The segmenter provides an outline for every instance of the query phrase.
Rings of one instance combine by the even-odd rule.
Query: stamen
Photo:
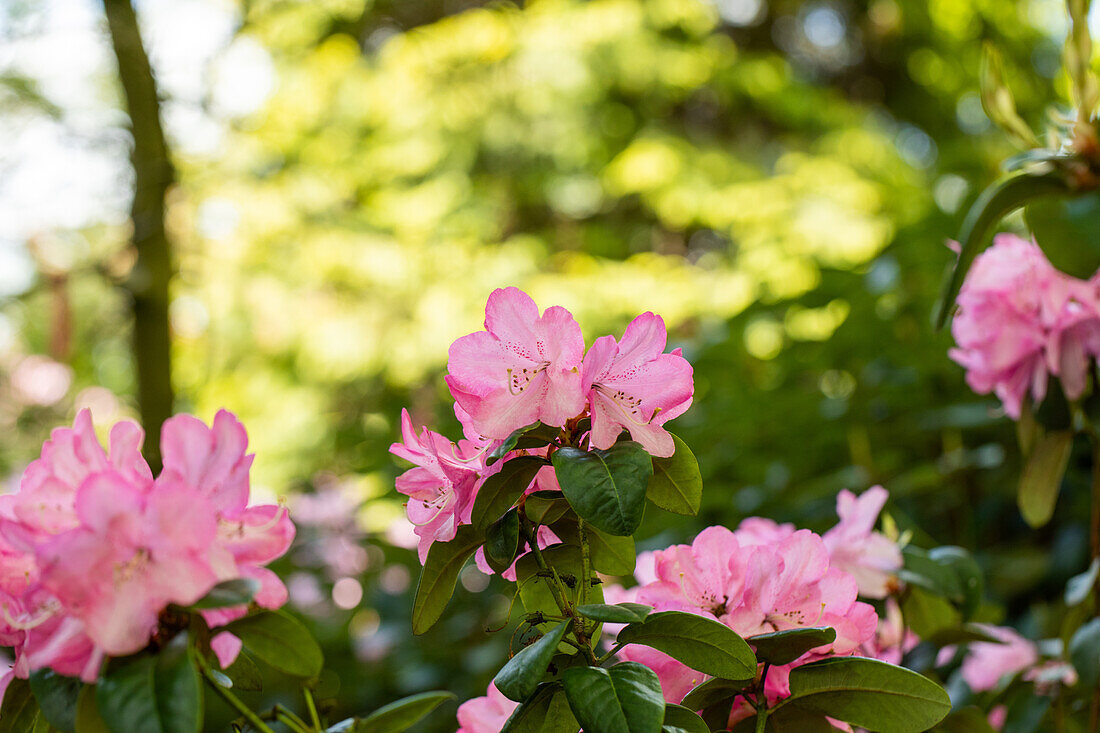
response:
[[[0,618],[11,627],[17,630],[29,630],[33,629],[49,620],[61,607],[60,603],[56,600],[52,600],[37,610],[36,615],[25,616],[21,619],[16,619],[11,616],[7,603],[0,604]]]

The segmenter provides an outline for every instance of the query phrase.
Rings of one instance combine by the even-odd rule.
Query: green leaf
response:
[[[248,691],[261,691],[263,687],[262,675],[256,663],[247,651],[242,649],[232,664],[224,670],[223,674],[231,680],[233,689]]]
[[[1082,279],[1087,279],[1095,273],[1097,261],[1100,257],[1100,227],[1095,226],[1100,214],[1100,194],[1094,191],[1080,196],[1066,199],[1053,197],[1039,200],[1028,205],[1025,210],[1025,217],[1028,227],[1050,261],[1058,270]],[[1086,409],[1086,414],[1095,414]]]
[[[100,715],[96,701],[96,687],[92,685],[85,685],[80,692],[77,703],[75,722],[75,733],[111,733]]]
[[[632,535],[642,521],[646,488],[653,473],[652,459],[639,444],[629,441],[622,441],[605,450],[584,451],[570,446],[555,451],[552,457],[558,480],[566,499],[580,517],[598,529],[613,535],[624,536]]]
[[[490,466],[502,458],[508,453],[516,449],[519,441],[526,433],[541,425],[540,421],[518,429],[514,431],[496,448],[490,453],[486,460],[486,465]]]
[[[421,720],[442,704],[456,698],[453,693],[442,691],[431,691],[407,697],[389,704],[375,711],[365,718],[356,721],[351,728],[351,733],[401,733]]]
[[[202,725],[203,705],[199,674],[187,647],[188,640],[185,632],[176,636],[157,656],[140,656],[104,675],[96,687],[95,702],[102,720],[113,733],[198,733]]]
[[[594,604],[588,604],[577,607],[577,612],[583,616],[596,621],[608,623],[631,623],[643,621],[653,611],[652,607],[635,603],[621,603],[616,605]]]
[[[653,473],[646,490],[646,497],[658,507],[677,514],[694,516],[698,513],[702,496],[702,479],[697,459],[683,440],[671,433],[675,446],[675,453],[669,458],[652,457]]]
[[[954,574],[960,594],[958,601],[965,619],[971,619],[981,606],[984,595],[984,582],[981,568],[968,551],[960,547],[952,546],[940,546],[929,551],[928,556],[930,560],[951,570]]]
[[[534,456],[517,456],[506,461],[498,472],[486,478],[477,493],[471,512],[471,524],[481,530],[499,518],[516,503],[530,485],[540,469],[548,464],[545,458]]]
[[[902,551],[904,567],[899,571],[899,576],[905,583],[922,588],[944,597],[961,602],[965,594],[957,573],[950,567],[933,559],[928,551],[908,544]]]
[[[527,495],[524,501],[524,507],[526,515],[532,522],[542,525],[549,525],[559,521],[570,508],[568,503],[561,492],[543,490]]]
[[[562,678],[566,696],[572,711],[586,733],[659,733],[663,722],[665,704],[658,679],[655,673],[647,667],[633,662],[625,662],[606,669],[595,667],[576,667],[566,670]]]
[[[812,649],[832,643],[836,638],[836,631],[829,627],[805,627],[758,635],[746,639],[747,643],[754,649],[757,662],[775,665],[786,665],[796,660]]]
[[[688,708],[670,703],[665,706],[664,724],[666,731],[670,727],[675,727],[687,733],[709,733],[709,728],[697,714]]]
[[[957,628],[962,622],[961,613],[945,598],[935,595],[915,586],[909,586],[901,605],[906,625],[922,638],[931,638],[944,630]]]
[[[42,714],[49,723],[63,733],[73,733],[75,729],[76,705],[83,684],[79,679],[60,675],[49,669],[43,668],[30,673],[29,684]]]
[[[216,585],[201,599],[186,608],[194,610],[203,610],[238,606],[250,603],[260,589],[260,581],[250,578],[240,578],[221,582]]]
[[[1074,634],[1069,645],[1069,657],[1078,674],[1083,689],[1090,689],[1096,686],[1100,678],[1100,618],[1095,618],[1080,627]]]
[[[755,678],[757,661],[747,643],[728,627],[714,620],[678,611],[667,611],[649,615],[644,622],[630,624],[622,629],[617,638],[619,643],[636,643],[651,647],[670,655],[693,669],[714,677],[737,680]]]
[[[519,531],[520,524],[518,510],[512,507],[501,518],[489,525],[487,530],[484,548],[486,561],[495,572],[502,573],[511,566],[518,552],[520,544]]]
[[[765,728],[766,733],[836,733],[837,729],[829,723],[824,716],[792,707],[777,709],[768,717]],[[742,721],[732,729],[732,733],[755,733],[756,715]]]
[[[577,733],[580,727],[569,707],[568,701],[560,683],[542,683],[529,699],[515,710],[500,733]]]
[[[951,703],[945,691],[931,680],[910,670],[871,659],[850,657],[829,659],[796,667],[790,673],[791,696],[777,705],[777,710],[787,706],[831,717],[873,731],[888,731],[892,733],[918,733],[926,731],[944,718],[951,711]]]
[[[188,634],[180,633],[161,649],[157,656],[154,674],[154,686],[156,706],[164,733],[199,733],[202,727],[204,702],[202,694],[200,673],[188,647]]]
[[[992,636],[979,625],[969,623],[953,628],[943,628],[923,639],[937,646],[950,646],[976,642],[1000,644],[1004,641]]]
[[[1067,606],[1077,606],[1089,598],[1100,574],[1100,558],[1096,558],[1090,564],[1089,568],[1084,572],[1069,579],[1065,591],[1065,602]]]
[[[517,581],[521,600],[525,610],[529,613],[539,612],[551,614],[561,614],[549,587],[549,579],[540,575],[538,566],[532,552],[520,557],[516,564]],[[547,563],[558,571],[559,575],[567,586],[566,591],[570,603],[577,604],[581,587],[582,569],[581,549],[575,545],[555,544],[543,550],[542,554]],[[603,599],[602,585],[594,574],[589,579],[589,587],[588,600],[594,603],[601,603]]]
[[[1071,193],[1072,190],[1063,175],[1056,171],[1040,175],[1018,174],[1002,178],[991,185],[981,193],[968,212],[963,224],[959,239],[961,250],[957,261],[946,280],[938,303],[934,322],[937,329],[942,328],[950,316],[961,285],[976,256],[985,248],[991,231],[1006,215],[1030,201],[1046,195]]]
[[[733,699],[752,683],[752,679],[733,680],[718,678],[712,678],[700,684],[687,693],[681,702],[683,706],[691,710],[702,710],[723,703],[732,703]]]
[[[1035,446],[1027,462],[1020,480],[1018,492],[1018,503],[1022,516],[1031,527],[1037,528],[1046,524],[1053,514],[1057,498],[1072,450],[1073,433],[1069,430],[1052,432],[1044,436]]]
[[[1001,733],[1036,733],[1041,730],[1045,733],[1050,730],[1050,726],[1041,726],[1051,706],[1052,698],[1044,695],[1037,695],[1031,690],[1025,688],[1017,692],[1007,706],[1006,721]]]
[[[532,696],[545,675],[554,656],[572,621],[565,620],[534,643],[523,649],[509,660],[494,678],[494,682],[501,693],[513,701],[521,702]]]
[[[39,725],[45,722],[28,681],[14,677],[10,682],[5,692],[0,710],[0,733],[31,733],[37,731]]]
[[[412,614],[412,629],[414,634],[423,634],[437,622],[450,600],[461,569],[483,540],[482,534],[470,525],[458,526],[455,538],[448,542],[434,542],[430,548],[423,567],[414,599]]]
[[[610,575],[621,576],[630,575],[634,572],[636,561],[635,538],[628,536],[618,536],[606,534],[594,528],[589,528],[587,534],[589,542],[591,562],[595,570]]]
[[[319,646],[305,626],[283,610],[259,612],[233,622],[225,628],[242,639],[244,649],[252,655],[277,670],[299,678],[313,678],[320,674],[323,664],[323,655]]]

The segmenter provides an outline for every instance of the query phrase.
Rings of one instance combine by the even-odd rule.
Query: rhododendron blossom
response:
[[[1063,389],[1071,401],[1083,394],[1090,356],[1100,355],[1100,309],[1096,286],[1057,271],[1036,244],[1009,234],[999,234],[992,246],[976,258],[958,296],[959,311],[952,324],[952,332],[958,347],[949,352],[951,358],[967,369],[967,383],[978,393],[994,392],[1002,401],[1007,415],[1018,419],[1026,397],[1039,403],[1045,397],[1049,373],[1061,377]]]
[[[1039,661],[1038,649],[1034,643],[1011,628],[980,624],[979,629],[1000,642],[973,642],[969,644],[961,668],[962,677],[973,692],[983,692],[995,688],[1004,677],[1011,676],[1035,666]],[[940,651],[939,660],[942,664],[955,654],[955,647],[948,646]]]
[[[15,649],[15,676],[26,677],[34,669],[45,668],[93,682],[105,656],[120,656],[143,650],[157,629],[159,617],[169,604],[189,605],[200,599],[218,582],[238,578],[255,578],[261,586],[253,601],[272,609],[286,601],[286,588],[264,565],[284,553],[294,537],[294,527],[282,506],[248,506],[250,455],[246,455],[247,437],[238,420],[225,410],[218,413],[211,429],[191,416],[179,415],[165,422],[162,433],[163,472],[155,480],[139,451],[144,433],[134,422],[120,422],[111,429],[109,458],[97,441],[88,410],[80,412],[71,428],[56,429],[43,447],[40,458],[27,467],[18,491],[0,498],[0,640]],[[240,640],[225,632],[219,634],[218,657],[227,664],[240,648]],[[203,612],[213,626],[244,614],[246,606]]]
[[[459,706],[457,716],[460,728],[456,733],[499,733],[519,703],[512,701],[499,692],[495,685],[490,683],[486,696],[472,699]]]
[[[614,444],[623,428],[653,456],[670,457],[676,450],[671,435],[661,427],[663,423],[682,414],[690,407],[693,393],[692,368],[678,350],[663,354],[667,338],[664,320],[648,311],[634,319],[627,327],[620,342],[610,335],[597,338],[583,358],[583,385],[590,409],[592,423],[590,443],[594,448],[607,449]]]
[[[902,564],[902,554],[896,543],[874,529],[879,515],[888,498],[888,493],[882,486],[874,486],[858,497],[848,490],[842,490],[837,496],[837,513],[841,521],[822,536],[833,565],[851,574],[857,582],[861,596],[878,599],[885,598],[896,584],[896,575]]]
[[[390,452],[411,462],[416,465],[396,479],[396,489],[410,498],[406,505],[407,516],[419,538],[418,551],[421,562],[425,559],[432,542],[453,540],[459,524],[469,523],[479,472],[486,472],[482,452],[467,441],[456,445],[443,436],[424,427],[418,437],[407,410],[402,410],[402,442],[391,444]]]
[[[526,293],[513,287],[494,291],[487,301],[484,324],[486,329],[460,338],[452,344],[449,351],[447,383],[456,401],[468,417],[470,427],[476,434],[501,440],[517,429],[539,421],[551,426],[560,426],[583,410],[584,400],[581,384],[581,370],[584,342],[580,327],[567,310],[559,306],[550,307],[540,316],[538,306]]]

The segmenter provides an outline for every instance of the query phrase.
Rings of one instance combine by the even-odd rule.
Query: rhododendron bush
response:
[[[416,465],[397,478],[424,565],[412,612],[412,631],[422,634],[442,617],[464,563],[474,555],[480,568],[514,582],[521,618],[510,632],[513,654],[496,675],[484,698],[463,702],[457,716],[464,733],[537,731],[639,733],[679,730],[861,728],[896,731],[927,731],[952,709],[946,692],[932,680],[898,664],[920,641],[899,617],[907,579],[940,590],[933,576],[943,575],[973,594],[970,557],[953,547],[943,555],[913,554],[925,563],[924,570],[906,568],[903,538],[876,530],[888,493],[883,487],[837,496],[838,524],[823,535],[763,518],[747,518],[735,529],[715,525],[700,532],[691,544],[636,554],[634,537],[646,510],[697,514],[704,485],[691,449],[667,429],[667,422],[689,409],[694,393],[692,368],[678,349],[668,351],[663,320],[650,312],[633,319],[621,337],[601,336],[586,349],[580,327],[568,311],[556,306],[541,312],[529,295],[510,287],[489,295],[484,330],[462,337],[451,346],[447,380],[465,437],[456,443],[402,415],[402,440],[390,450]],[[953,631],[997,643],[986,632],[960,624]]]

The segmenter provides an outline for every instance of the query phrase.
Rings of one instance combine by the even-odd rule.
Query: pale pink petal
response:
[[[227,631],[223,631],[213,636],[210,641],[210,646],[216,657],[222,670],[228,668],[236,659],[243,647],[243,641],[235,635]]]

